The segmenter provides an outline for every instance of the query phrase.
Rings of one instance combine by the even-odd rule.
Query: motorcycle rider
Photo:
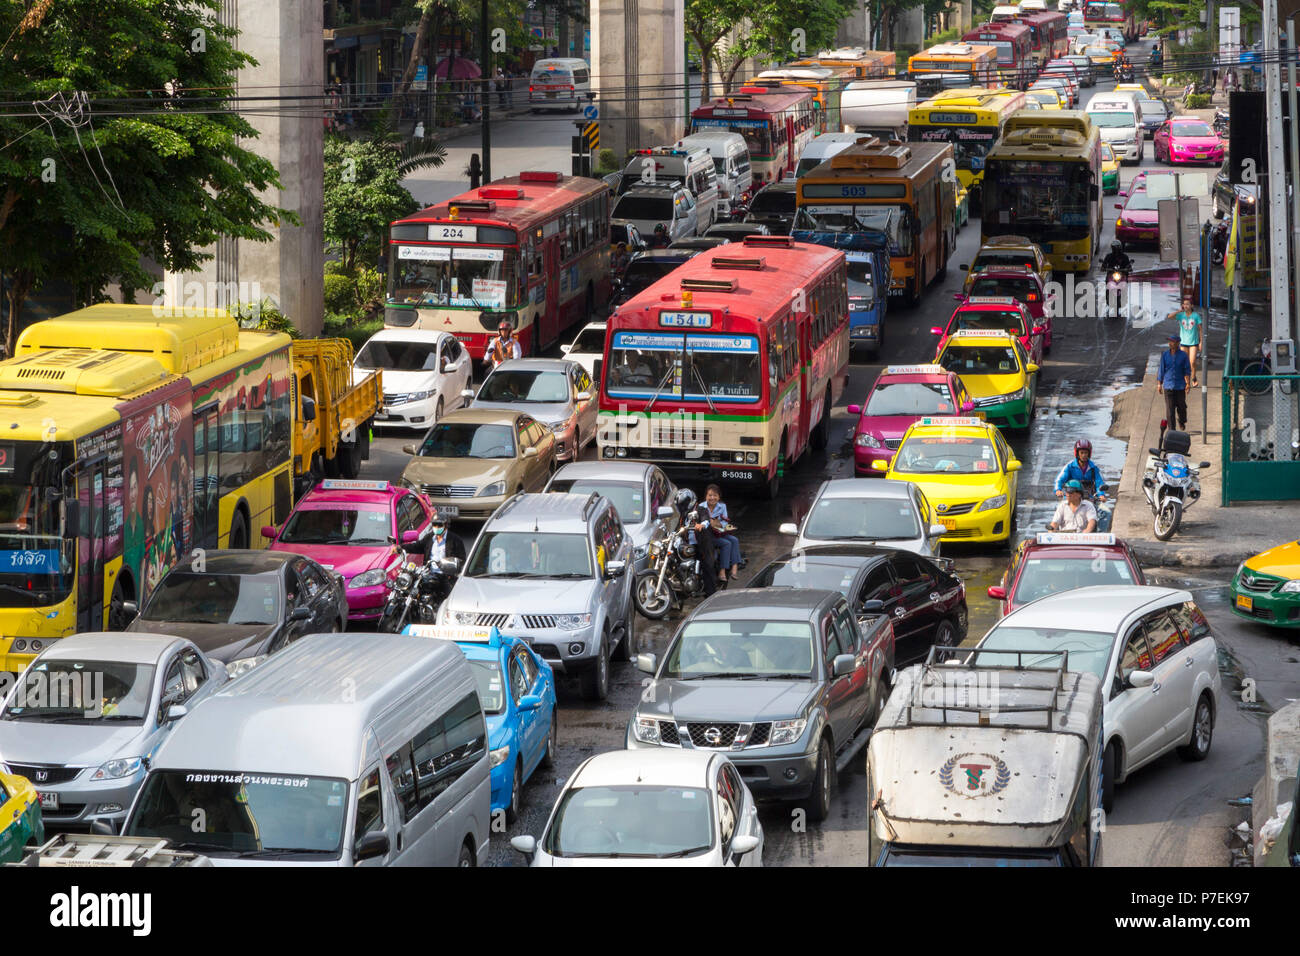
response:
[[[1077,479],[1066,482],[1065,493],[1067,499],[1059,504],[1048,527],[1050,531],[1076,532],[1087,533],[1092,532],[1097,529],[1098,514],[1092,504],[1083,497],[1084,487]]]
[[[1110,253],[1104,258],[1102,264],[1103,270],[1108,273],[1117,271],[1123,273],[1125,277],[1132,271],[1132,261],[1123,250],[1122,242],[1114,241],[1111,245]]]
[[[666,227],[662,222],[655,226],[652,240],[650,244],[651,248],[666,248],[669,244],[671,240]]]
[[[462,538],[450,531],[447,519],[442,515],[436,513],[431,522],[432,531],[426,551],[426,561],[431,563],[446,559],[458,559],[463,566],[466,556],[466,551]]]
[[[703,592],[705,599],[717,591],[718,575],[715,544],[708,514],[702,509],[697,508],[698,499],[695,493],[689,489],[683,488],[678,491],[674,500],[681,521],[692,533],[692,539],[695,543],[700,561]]]
[[[1096,530],[1107,531],[1112,517],[1110,509],[1104,506],[1107,501],[1106,491],[1109,487],[1098,466],[1091,460],[1092,444],[1088,439],[1078,439],[1074,446],[1075,457],[1061,469],[1055,482],[1055,494],[1058,498],[1065,496],[1070,482],[1077,480],[1084,495],[1093,500],[1097,518]]]

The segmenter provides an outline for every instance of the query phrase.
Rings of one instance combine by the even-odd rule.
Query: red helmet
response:
[[[1074,446],[1075,456],[1077,457],[1078,452],[1082,450],[1087,451],[1091,456],[1092,450],[1092,443],[1087,439],[1080,439],[1075,442]]]

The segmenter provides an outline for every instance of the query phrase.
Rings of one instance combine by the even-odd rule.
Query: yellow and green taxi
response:
[[[1103,142],[1101,146],[1101,176],[1104,194],[1117,194],[1119,190],[1119,180],[1120,162],[1110,144]]]
[[[996,426],[977,417],[927,417],[914,422],[906,431],[896,454],[888,463],[877,459],[871,467],[886,472],[885,478],[916,483],[934,509],[935,517],[945,527],[944,541],[1010,542],[1015,528],[1017,473],[1022,466]]]
[[[1272,548],[1249,558],[1239,566],[1231,584],[1233,611],[1240,616],[1279,627],[1300,627],[1300,540]]]
[[[42,845],[45,839],[38,794],[32,783],[22,776],[0,772],[0,788],[3,792],[3,802],[0,807],[0,863],[18,862],[22,859],[29,844]]]
[[[975,407],[989,422],[1012,429],[1026,429],[1030,427],[1036,395],[1038,366],[1030,361],[1019,338],[1004,330],[960,330],[942,341],[934,361],[946,370],[957,373],[970,395]]]

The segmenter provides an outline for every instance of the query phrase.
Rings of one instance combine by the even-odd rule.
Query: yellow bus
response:
[[[896,54],[892,51],[870,50],[859,47],[847,47],[834,50],[821,51],[814,57],[809,57],[792,62],[790,66],[824,66],[828,67],[849,66],[855,71],[854,79],[880,79],[893,78],[895,73]]]
[[[984,157],[1000,137],[1010,115],[1024,106],[1026,95],[1022,92],[1008,89],[991,91],[983,88],[945,90],[913,108],[909,114],[908,140],[912,142],[947,142],[953,147],[958,179],[962,187],[972,193],[971,206],[977,210],[981,207],[981,186],[984,176]]]
[[[9,425],[0,441],[0,627],[0,670],[20,672],[49,641],[80,631],[123,628],[127,622],[123,602],[143,600],[167,570],[199,549],[263,547],[260,527],[283,522],[292,507],[292,371],[289,335],[241,330],[226,312],[201,310],[185,315],[157,315],[153,306],[100,304],[32,325],[18,339],[14,357],[0,364],[0,403]]]
[[[798,179],[794,229],[836,233],[871,232],[883,233],[890,243],[891,292],[903,295],[910,304],[918,302],[925,287],[934,279],[943,275],[956,244],[956,180],[952,146],[947,143],[889,144],[874,140],[851,146]]]
[[[1082,111],[1024,111],[1009,117],[1002,136],[985,157],[984,201],[981,231],[983,242],[994,236],[1011,234],[1027,237],[1041,246],[1054,271],[1088,271],[1098,253],[1102,222],[1101,193],[1101,143],[1099,131]]]
[[[997,47],[964,43],[943,43],[916,54],[908,60],[908,74],[917,84],[917,97],[930,96],[949,88],[960,87],[995,87],[1001,83]]]

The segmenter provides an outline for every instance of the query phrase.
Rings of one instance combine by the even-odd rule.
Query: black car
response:
[[[782,181],[768,184],[756,193],[751,201],[748,212],[744,218],[744,223],[762,223],[775,235],[789,235],[792,229],[796,211],[796,183],[792,181]]]
[[[695,249],[657,249],[634,255],[615,286],[614,294],[611,300],[611,308],[622,304],[670,273],[680,265],[700,251]]]
[[[1216,218],[1231,218],[1236,199],[1240,198],[1242,215],[1253,215],[1258,198],[1258,186],[1247,184],[1233,184],[1230,179],[1230,163],[1225,160],[1212,185],[1212,197]]]
[[[679,239],[672,241],[667,248],[671,250],[681,249],[697,251],[703,251],[720,245],[729,244],[732,240],[726,237],[718,237],[694,236]]]
[[[750,588],[774,587],[827,588],[841,591],[857,614],[867,601],[880,601],[894,625],[898,666],[923,658],[932,645],[957,646],[967,636],[968,616],[964,582],[951,571],[946,560],[938,562],[913,553],[890,548],[848,544],[812,547],[788,553],[762,568],[746,586]]]
[[[1163,99],[1141,98],[1139,104],[1142,114],[1142,120],[1145,138],[1152,139],[1155,131],[1169,119],[1170,113],[1167,105]]]
[[[126,631],[160,633],[189,638],[208,656],[225,663],[271,654],[304,634],[344,630],[348,612],[343,577],[307,557],[285,552],[237,550],[212,550],[176,565],[156,586]],[[128,602],[128,615],[136,609]]]
[[[741,241],[745,236],[754,235],[769,235],[770,231],[765,224],[754,222],[725,222],[715,224],[707,229],[704,234],[704,238],[724,238],[734,242]]]

